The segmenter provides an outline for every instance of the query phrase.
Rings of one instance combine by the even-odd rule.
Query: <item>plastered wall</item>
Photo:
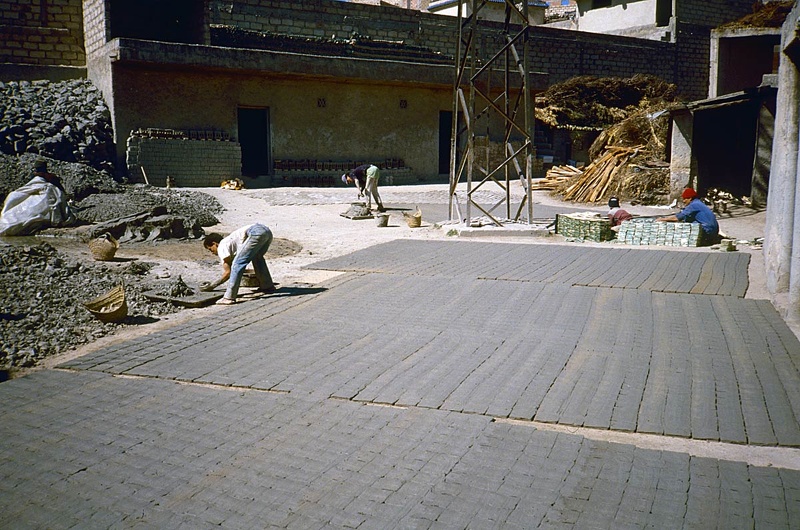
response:
[[[116,125],[121,132],[144,128],[199,129],[222,129],[235,139],[238,131],[237,109],[241,107],[269,107],[272,154],[273,159],[292,159],[313,158],[337,160],[401,158],[421,179],[438,175],[438,122],[440,110],[450,110],[452,103],[449,91],[383,85],[327,82],[311,79],[279,78],[250,75],[223,76],[197,72],[163,72],[117,67],[114,72],[115,84]]]

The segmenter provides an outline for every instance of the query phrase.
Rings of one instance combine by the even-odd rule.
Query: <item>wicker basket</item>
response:
[[[116,252],[119,247],[119,242],[109,233],[105,233],[98,237],[89,241],[88,245],[94,259],[98,261],[109,261],[113,259]]]
[[[415,213],[411,214],[403,211],[403,215],[407,223],[410,228],[416,228],[421,226],[422,214],[421,210],[417,206]]]
[[[98,297],[83,303],[84,307],[97,318],[104,323],[118,322],[124,319],[128,313],[128,309],[125,296],[124,286],[121,284],[104,294]]]

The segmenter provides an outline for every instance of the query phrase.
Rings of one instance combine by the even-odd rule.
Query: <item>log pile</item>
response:
[[[625,168],[631,159],[643,146],[630,147],[608,146],[603,153],[591,163],[581,175],[573,178],[574,182],[565,189],[563,198],[570,201],[594,203],[603,199],[613,183],[617,180],[617,176],[622,176]]]
[[[546,172],[546,177],[533,183],[532,182],[531,190],[556,190],[563,184],[572,178],[582,174],[582,170],[570,165],[565,165],[563,166],[554,166]]]

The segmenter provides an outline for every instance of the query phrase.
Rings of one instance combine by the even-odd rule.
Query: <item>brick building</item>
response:
[[[405,8],[323,0],[299,3],[286,0],[242,0],[231,2],[184,0],[2,0],[0,80],[53,76],[51,64],[67,65],[65,71],[82,70],[101,89],[112,112],[119,165],[137,177],[143,166],[155,184],[180,170],[188,176],[179,185],[210,185],[240,174],[258,176],[275,184],[303,182],[308,175],[327,183],[343,166],[366,160],[392,168],[386,172],[389,183],[441,179],[448,171],[457,25],[453,18]],[[668,42],[536,26],[531,33],[531,63],[538,89],[576,75],[625,76],[646,72],[677,84],[687,98],[705,97],[708,86],[708,39],[711,28],[721,16],[738,17],[741,1],[685,0],[677,3],[675,17],[686,15],[688,22],[676,25],[675,37]],[[502,47],[501,23],[483,21],[477,49],[488,55]],[[200,141],[199,152],[215,151],[213,164],[182,154],[199,151],[186,145]],[[182,168],[173,168],[167,160],[181,160]],[[712,22],[699,24],[704,15]]]

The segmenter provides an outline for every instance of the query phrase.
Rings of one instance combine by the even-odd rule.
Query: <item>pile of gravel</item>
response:
[[[165,207],[169,214],[178,215],[195,220],[202,227],[213,226],[219,222],[216,216],[223,212],[223,207],[215,198],[205,193],[189,190],[158,188],[142,184],[124,186],[124,193],[92,195],[76,203],[74,210],[77,217],[82,221],[90,223],[98,223],[149,211],[161,206]]]
[[[93,194],[104,193],[120,193],[126,188],[116,181],[106,173],[102,172],[80,163],[73,163],[50,159],[46,159],[49,172],[59,177],[68,198],[76,200],[81,200]],[[25,154],[18,156],[0,155],[0,202],[4,201],[7,194],[28,182],[33,176],[34,163],[41,156],[30,154]]]
[[[88,80],[81,79],[56,82],[43,80],[30,82],[26,81],[0,83],[0,152],[13,155],[33,153],[68,162],[79,162],[110,174],[114,172],[115,152],[110,112],[99,89]]]
[[[101,262],[84,263],[60,253],[51,245],[43,243],[35,246],[0,246],[0,316],[0,368],[10,369],[34,366],[47,357],[70,350],[114,332],[122,327],[147,324],[159,316],[180,311],[181,307],[165,302],[155,302],[145,299],[143,292],[158,289],[158,285],[148,282],[146,277],[151,265],[135,261],[117,268]],[[125,286],[128,315],[121,323],[101,323],[81,304],[107,292],[121,283]]]

